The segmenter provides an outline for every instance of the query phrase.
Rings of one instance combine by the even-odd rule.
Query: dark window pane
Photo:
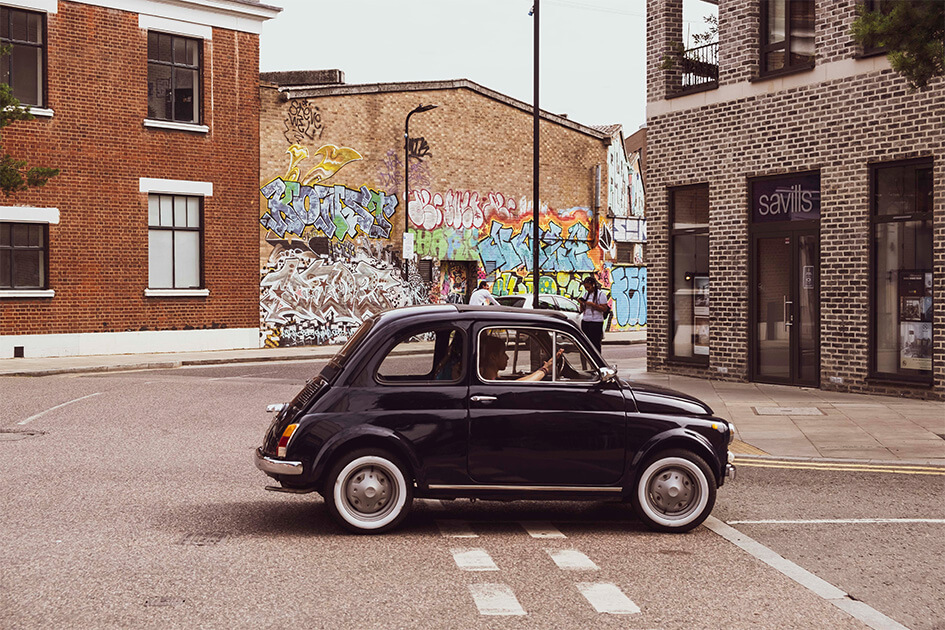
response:
[[[149,61],[153,61],[158,60],[158,42],[159,34],[153,31],[149,31],[148,36],[148,57]]]
[[[11,256],[12,252],[9,250],[0,250],[0,288],[12,288],[11,267]]]
[[[182,122],[194,122],[195,102],[195,91],[196,71],[186,70],[178,68],[175,69],[174,104],[174,120]]]
[[[919,168],[916,172],[916,212],[932,212],[933,185],[932,168]]]
[[[709,224],[709,212],[708,189],[707,185],[694,188],[673,191],[673,229],[708,228]]]
[[[171,67],[151,64],[149,68],[148,89],[148,114],[149,118],[164,120],[171,120],[171,105],[172,90],[171,85]]]
[[[767,7],[767,25],[766,32],[768,44],[773,44],[785,41],[786,33],[786,4],[787,0],[768,0]]]
[[[17,288],[36,288],[41,286],[40,278],[41,274],[41,268],[42,252],[38,250],[13,250],[13,286]]]
[[[157,60],[167,62],[172,62],[172,37],[165,34],[158,34],[158,53]]]
[[[931,210],[931,195],[932,191],[931,170],[927,165],[905,165],[883,168],[876,171],[874,207],[877,215],[896,215],[927,211]]]
[[[28,41],[28,14],[24,11],[10,11],[11,18],[10,23],[11,30],[10,33],[11,39],[21,41]]]
[[[187,56],[186,52],[187,40],[180,38],[174,38],[173,43],[173,63],[178,64],[187,64]]]
[[[2,223],[0,226],[0,246],[11,246],[11,224],[7,223]]]
[[[42,83],[41,75],[42,61],[42,48],[18,45],[14,46],[10,56],[12,69],[12,85],[14,96],[24,105],[41,105],[40,91]]]
[[[185,63],[195,67],[199,65],[199,43],[195,40],[187,40],[186,57]]]
[[[29,245],[29,224],[15,223],[12,226],[12,245],[15,247],[25,247]]]
[[[43,234],[44,230],[43,226],[33,224],[29,226],[29,245],[35,247],[43,247]]]
[[[791,65],[798,65],[806,63],[813,59],[814,51],[814,34],[815,22],[813,2],[809,0],[803,1],[794,0],[791,6],[790,28],[791,32]]]
[[[28,13],[27,36],[27,41],[38,44],[42,44],[42,15],[34,13]]]
[[[0,37],[5,39],[9,39],[10,33],[9,22],[11,10],[6,8],[0,8]]]

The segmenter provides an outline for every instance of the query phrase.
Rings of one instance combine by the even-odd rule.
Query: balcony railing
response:
[[[716,42],[685,50],[680,55],[681,82],[680,89],[684,92],[717,87],[719,71],[718,62],[719,44]]]

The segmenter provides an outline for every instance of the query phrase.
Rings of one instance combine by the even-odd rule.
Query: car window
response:
[[[385,356],[377,371],[377,378],[381,383],[415,382],[432,382],[449,383],[461,380],[464,372],[464,336],[460,330],[453,328],[442,328],[414,333],[399,340]]]
[[[559,296],[555,296],[555,300],[558,305],[559,310],[567,312],[572,312],[576,313],[580,311],[578,304],[571,300],[567,298]]]
[[[556,304],[550,296],[539,296],[539,302],[540,308],[556,309]]]
[[[501,297],[496,300],[501,304],[499,305],[519,308],[523,307],[525,301],[526,300],[522,297],[509,296],[511,297]]]
[[[536,377],[541,369],[552,356],[558,357],[549,373],[541,375],[540,382],[592,382],[598,379],[596,366],[584,352],[580,345],[571,335],[540,328],[488,328],[481,331],[477,341],[477,366],[479,377],[484,381],[513,381]]]

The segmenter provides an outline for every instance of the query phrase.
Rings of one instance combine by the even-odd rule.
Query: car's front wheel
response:
[[[646,526],[657,531],[668,532],[686,532],[700,525],[711,513],[716,499],[716,487],[715,478],[705,460],[688,450],[671,450],[660,453],[646,462],[643,466],[633,493],[633,505],[639,517]]]
[[[327,506],[333,517],[345,528],[355,533],[382,533],[399,525],[407,515],[411,507],[413,491],[412,484],[405,472],[406,468],[396,456],[385,451],[373,449],[363,449],[346,454],[336,462],[327,478],[323,494]]]

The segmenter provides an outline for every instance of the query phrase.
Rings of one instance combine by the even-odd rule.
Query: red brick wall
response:
[[[0,335],[255,327],[258,323],[257,239],[258,119],[258,36],[215,28],[212,40],[203,43],[202,82],[202,122],[211,128],[207,134],[146,128],[142,124],[147,115],[147,31],[138,28],[138,14],[60,0],[58,12],[47,16],[47,106],[55,116],[17,123],[3,130],[3,150],[34,165],[57,167],[63,171],[45,187],[1,201],[5,204],[59,208],[61,220],[49,229],[49,288],[55,290],[55,298],[0,299]],[[148,229],[147,194],[139,193],[139,177],[213,182],[213,195],[204,200],[204,272],[209,298],[145,298],[148,283]]]

